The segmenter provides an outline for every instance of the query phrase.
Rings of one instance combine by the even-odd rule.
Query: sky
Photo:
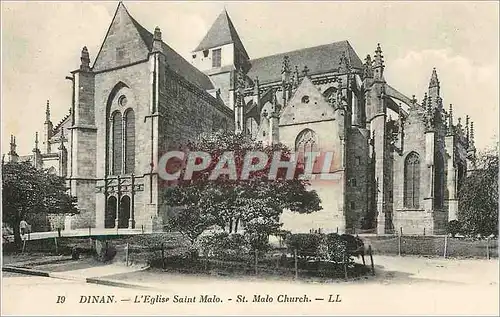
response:
[[[249,2],[142,2],[124,1],[125,5],[132,16],[152,33],[156,25],[161,28],[163,40],[187,59],[219,13],[226,8],[251,58],[255,58],[277,53],[344,40],[348,40],[362,60],[368,54],[373,55],[377,42],[381,44],[386,65],[385,76],[388,83],[408,96],[416,95],[419,102],[427,90],[432,68],[436,67],[441,85],[441,93],[445,105],[453,104],[455,118],[468,114],[475,125],[476,146],[481,150],[495,145],[498,139],[499,123],[499,7],[498,1],[464,2],[380,2]],[[10,134],[16,135],[18,155],[29,154],[33,148],[36,130],[42,137],[46,101],[50,100],[52,120],[55,125],[68,113],[71,101],[71,82],[64,79],[71,71],[79,68],[81,48],[87,46],[93,63],[119,2],[2,2],[2,101],[2,153],[8,153]]]

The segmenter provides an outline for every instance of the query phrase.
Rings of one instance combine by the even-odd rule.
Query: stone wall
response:
[[[280,219],[283,224],[283,229],[296,233],[306,233],[311,230],[320,230],[325,233],[339,232],[341,233],[345,232],[345,216],[343,208],[344,202],[344,172],[341,171],[334,174],[333,179],[329,180],[312,180],[310,190],[316,190],[321,200],[322,210],[308,214],[301,214],[288,211],[284,211]]]
[[[158,139],[158,160],[165,151],[176,150],[188,141],[197,139],[203,133],[210,133],[221,129],[230,131],[234,131],[234,115],[233,111],[206,92],[185,81],[182,77],[161,65],[160,70],[159,108]],[[158,178],[156,183],[158,198],[158,217],[156,227],[164,226],[168,215],[168,201],[164,198],[165,188],[165,182]]]
[[[135,176],[147,178],[146,174],[151,172],[151,152],[154,145],[151,141],[152,128],[151,124],[150,109],[152,85],[150,83],[150,64],[145,62],[113,70],[106,71],[96,74],[95,79],[96,85],[95,100],[97,135],[97,170],[96,175],[98,182],[104,179],[110,170],[108,151],[109,137],[106,132],[110,123],[110,114],[114,111],[118,111],[123,115],[127,109],[133,109],[135,118],[135,159],[134,172]],[[145,191],[151,188],[143,188],[142,191],[135,193],[134,210],[137,228],[147,223],[142,222],[151,217],[143,215],[147,210],[145,203],[140,197],[145,195]],[[104,226],[104,219],[106,204],[104,193],[96,193],[93,198],[97,200],[97,208],[96,213],[99,218],[98,224]],[[119,100],[124,95],[127,100],[126,105],[119,104]]]
[[[344,154],[344,149],[342,144],[340,138],[331,136],[338,135],[338,126],[336,121],[332,120],[305,124],[282,126],[280,128],[280,142],[293,149],[295,148],[295,141],[298,134],[306,128],[314,131],[318,138],[318,151],[333,151],[333,161],[329,168],[331,179],[325,180],[318,179],[311,181],[311,189],[316,190],[321,200],[321,204],[323,210],[307,215],[295,214],[289,212],[285,212],[282,217],[285,229],[297,232],[309,232],[310,229],[317,229],[321,228],[323,232],[334,232],[338,229],[341,233],[345,231],[344,201],[344,191],[345,181],[344,171],[342,165],[342,158]],[[323,168],[322,164],[314,166],[313,172],[320,173]],[[318,174],[314,175],[319,178]]]
[[[393,169],[394,179],[394,203],[393,207],[394,211],[394,224],[395,230],[401,230],[398,228],[403,227],[403,232],[414,234],[422,234],[424,226],[429,234],[433,231],[434,225],[433,211],[427,204],[429,197],[431,185],[431,175],[432,169],[427,165],[426,158],[431,147],[427,143],[424,124],[422,114],[415,110],[413,110],[404,125],[404,141],[402,155],[394,154],[394,165]],[[405,162],[408,155],[413,152],[418,153],[420,162],[420,169],[419,204],[418,208],[413,208],[409,209],[404,206]]]
[[[433,215],[432,211],[403,209],[403,210],[396,210],[393,216],[393,221],[396,232],[400,232],[402,227],[403,234],[411,234],[422,235],[425,227],[425,234],[432,234],[434,226],[434,222]]]
[[[354,127],[349,129],[349,133],[347,139],[347,157],[346,161],[347,165],[346,173],[347,175],[346,198],[346,225],[348,229],[361,228],[365,217],[367,217],[368,209],[368,197],[369,181],[370,181],[368,172],[370,162],[368,152],[368,143],[369,131],[365,129],[361,129]]]
[[[96,222],[95,185],[95,180],[71,180],[71,189],[72,193],[77,195],[78,200],[78,206],[79,214],[72,217],[71,224],[71,229],[94,227],[96,226]]]

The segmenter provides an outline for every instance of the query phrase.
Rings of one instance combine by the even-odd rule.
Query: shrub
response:
[[[264,252],[270,250],[269,237],[267,234],[263,233],[245,231],[244,235],[243,236],[245,240],[245,243],[252,251],[255,250]]]
[[[110,245],[111,246],[101,249],[101,252],[97,254],[97,258],[99,261],[106,262],[113,260],[115,256],[117,253],[117,251],[115,247]],[[72,250],[72,257],[74,252],[80,253],[77,247],[74,247]]]
[[[296,249],[298,256],[303,258],[312,257],[317,257],[319,253],[319,249],[323,236],[320,234],[305,234],[301,233],[299,234],[294,234],[288,235],[286,239],[286,244],[288,249],[292,254]]]
[[[279,241],[279,246],[282,247],[283,247],[283,245],[286,240],[287,236],[291,235],[291,231],[281,229],[277,231],[275,235],[278,237]]]
[[[462,226],[460,222],[457,220],[452,220],[448,222],[447,227],[447,233],[454,237],[462,230]]]
[[[354,262],[352,257],[348,250],[348,240],[353,252],[358,249],[360,239],[350,235],[343,235],[341,236],[335,233],[328,234],[292,234],[288,236],[286,241],[289,252],[293,252],[296,248],[299,257],[307,259],[307,258],[314,257],[318,260],[329,261],[338,264],[342,264],[346,260],[349,267],[354,267]]]
[[[347,242],[339,235],[335,233],[331,233],[326,235],[325,239],[323,241],[324,248],[322,254],[322,258],[326,260],[331,261],[335,263],[344,263],[344,256],[346,256],[350,259],[347,253]]]
[[[281,238],[286,240],[287,236],[291,235],[291,232],[288,230],[281,229],[276,232],[276,236]]]
[[[364,244],[362,240],[358,237],[348,234],[343,234],[339,237],[346,243],[346,251],[348,254],[357,256],[360,255],[364,255]]]
[[[234,233],[235,234],[230,234],[226,232],[221,232],[213,234],[204,236],[199,239],[199,245],[203,252],[205,256],[213,256],[219,258],[225,258],[236,257],[239,255],[248,253],[248,248],[247,243],[243,235]]]

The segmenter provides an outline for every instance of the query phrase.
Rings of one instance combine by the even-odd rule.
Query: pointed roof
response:
[[[200,43],[194,51],[200,51],[212,48],[221,46],[227,44],[233,43],[243,50],[248,58],[248,55],[234,26],[230,18],[228,13],[225,8],[216,19],[207,33]]]
[[[277,54],[250,60],[251,68],[247,74],[250,78],[254,78],[258,77],[261,84],[281,81],[281,69],[284,56],[288,56],[291,65],[298,66],[298,69],[302,69],[307,66],[309,75],[313,75],[330,72],[338,70],[342,54],[344,54],[354,69],[363,69],[363,63],[350,44],[347,40],[324,45],[302,49],[284,53]]]
[[[110,32],[124,32],[124,30],[116,27],[113,25],[120,23],[126,23],[126,21],[116,21],[117,17],[124,17],[132,22],[133,28],[131,29],[125,29],[125,32],[129,32],[127,36],[133,36],[130,32],[138,34],[144,44],[144,53],[151,52],[153,47],[153,34],[146,29],[131,16],[124,4],[120,1],[115,12],[113,19],[109,27],[104,40],[94,62],[93,68],[100,70],[104,69],[102,64],[98,62],[101,54],[106,54],[106,50],[105,46]],[[162,41],[161,46],[167,63],[170,69],[190,82],[205,90],[209,90],[215,88],[207,75],[200,71],[185,59],[168,45]],[[106,61],[104,62],[106,68],[110,68]],[[129,45],[132,42],[128,41]],[[114,54],[114,51],[110,53]]]

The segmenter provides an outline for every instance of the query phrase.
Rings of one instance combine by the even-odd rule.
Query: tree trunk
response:
[[[20,218],[18,217],[16,217],[14,221],[15,222],[11,224],[13,228],[14,238],[14,242],[17,247],[19,250],[21,249],[22,241],[20,230]]]
[[[238,231],[238,227],[240,219],[241,218],[237,218],[235,222],[235,226],[234,231],[236,234]]]

